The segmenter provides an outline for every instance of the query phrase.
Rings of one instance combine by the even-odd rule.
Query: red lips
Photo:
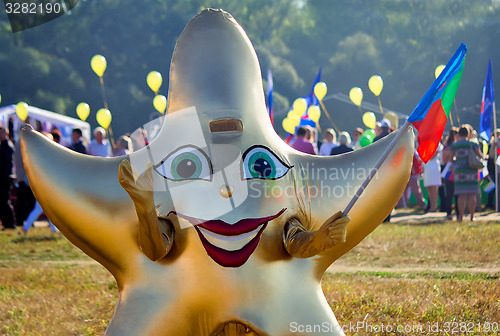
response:
[[[245,263],[256,248],[260,239],[262,233],[266,227],[268,222],[280,216],[286,209],[282,209],[281,211],[274,215],[262,218],[257,218],[243,219],[234,224],[229,224],[220,220],[213,220],[205,221],[173,212],[178,216],[189,221],[195,228],[206,251],[213,260],[223,267],[239,267]],[[254,231],[262,224],[262,227],[253,239],[252,239],[239,250],[229,251],[214,245],[208,241],[200,230],[199,227],[219,235],[229,237],[240,235]]]

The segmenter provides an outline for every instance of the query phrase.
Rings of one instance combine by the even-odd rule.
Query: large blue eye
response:
[[[261,146],[253,146],[243,155],[242,170],[243,179],[277,179],[285,175],[289,171],[290,167],[281,161],[275,154],[265,147]]]
[[[196,179],[211,180],[212,168],[209,159],[201,149],[193,146],[185,146],[180,148],[179,148],[167,156],[167,157],[154,167],[159,174],[168,179],[177,181],[184,180]]]

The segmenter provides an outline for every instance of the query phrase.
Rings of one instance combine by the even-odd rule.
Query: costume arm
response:
[[[170,250],[173,244],[174,238],[174,230],[171,223],[167,220],[163,219],[159,219],[155,208],[153,192],[153,186],[152,167],[149,162],[143,175],[139,175],[135,181],[132,167],[129,161],[125,160],[119,165],[119,182],[129,195],[134,203],[139,221],[137,235],[138,243],[140,248],[147,257],[153,261],[163,258]],[[161,232],[160,221],[164,224],[165,232]]]
[[[283,233],[283,240],[285,248],[290,255],[297,258],[308,258],[316,255],[323,251],[335,246],[346,241],[346,227],[350,220],[350,216],[342,217],[342,212],[339,211],[331,217],[316,231],[307,231],[297,218],[290,219],[285,225]]]

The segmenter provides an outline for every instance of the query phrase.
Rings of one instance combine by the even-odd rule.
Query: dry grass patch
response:
[[[433,224],[419,225],[382,224],[362,242],[337,262],[342,265],[373,266],[385,267],[398,266],[452,267],[466,268],[477,267],[500,268],[500,223],[494,222],[480,222],[468,223],[446,222]]]
[[[422,335],[416,327],[421,325],[424,331],[428,330],[429,326],[437,324],[444,326],[444,322],[466,323],[467,329],[475,327],[475,331],[467,335],[494,335],[498,333],[483,333],[478,331],[479,323],[492,322],[500,323],[500,283],[497,276],[482,274],[450,273],[387,273],[381,274],[360,272],[353,274],[325,274],[322,283],[326,298],[341,325],[355,325],[359,322],[365,322],[364,327],[373,326],[392,325],[396,331],[397,325],[414,328],[414,332],[407,331],[399,334],[410,335]],[[362,328],[354,333],[348,331],[348,335],[375,335]],[[376,335],[394,335],[394,333],[382,332]],[[437,333],[442,336],[447,333]]]
[[[42,228],[34,228],[29,231],[27,236],[22,235],[20,230],[12,231],[4,231],[0,233],[0,261],[17,261],[28,262],[32,260],[36,261],[45,260],[91,260],[83,252],[73,245],[63,236],[59,233],[52,233],[47,226]]]
[[[360,272],[325,274],[322,284],[327,299],[341,325],[355,324],[363,321],[371,326],[392,325],[427,328],[435,323],[462,322],[478,327],[479,323],[492,322],[500,323],[500,272],[491,271],[500,268],[500,223],[450,223],[445,224],[413,225],[383,224],[357,247],[339,260],[338,265],[366,267],[367,271]],[[0,232],[0,335],[102,335],[112,316],[118,295],[115,281],[105,269],[90,259],[60,235],[52,235],[47,228],[35,228],[26,238],[15,232]],[[351,331],[347,328],[346,335],[394,335],[395,333]],[[462,268],[473,267],[491,270],[487,273],[453,271],[456,267]],[[399,335],[445,335],[445,333],[416,332],[400,332]],[[367,268],[390,267],[392,272],[373,272]],[[496,333],[472,332],[467,335],[499,335],[498,329]],[[445,272],[431,271],[438,267],[449,271]],[[410,270],[402,272],[404,267]]]
[[[23,268],[16,267],[8,268],[2,265],[2,272],[0,286],[0,306],[4,308],[0,312],[0,334],[5,335],[103,335],[106,327],[112,316],[118,292],[113,278],[100,265],[54,267],[38,267],[34,266]]]

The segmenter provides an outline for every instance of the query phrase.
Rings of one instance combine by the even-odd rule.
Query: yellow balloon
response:
[[[321,114],[320,108],[316,105],[313,105],[308,108],[308,117],[316,123],[319,121]]]
[[[288,118],[283,119],[282,126],[284,130],[288,133],[293,134],[295,133],[295,127],[297,127],[293,125],[292,120],[287,117]]]
[[[351,100],[355,105],[360,106],[363,98],[363,94],[362,90],[358,87],[354,87],[350,90],[349,95],[349,96]]]
[[[16,113],[20,120],[25,121],[28,115],[28,105],[24,102],[19,102],[16,106]]]
[[[157,71],[151,71],[147,76],[147,83],[151,90],[156,93],[158,91],[162,84],[162,75]]]
[[[0,102],[1,104],[1,99],[2,97],[0,93],[0,95]]]
[[[91,62],[91,67],[94,72],[100,77],[102,77],[105,71],[107,66],[107,62],[105,57],[101,55],[96,55],[92,57]]]
[[[108,128],[111,122],[112,118],[111,112],[108,109],[102,108],[100,109],[99,109],[96,115],[96,119],[100,126],[106,129]]]
[[[396,130],[398,127],[398,118],[396,114],[392,112],[389,112],[385,114],[383,118],[387,119],[391,122],[391,126],[393,126]]]
[[[153,100],[153,104],[156,110],[161,113],[163,114],[165,112],[167,105],[167,100],[165,96],[163,95],[156,95]]]
[[[299,115],[296,111],[292,109],[292,110],[289,111],[287,115],[288,118],[293,118],[294,116],[298,116],[300,119],[301,115]]]
[[[301,119],[301,117],[296,115],[297,116],[293,116],[288,118],[291,122],[291,124],[295,127],[299,126]]]
[[[300,124],[301,118],[300,116],[296,115],[292,115],[290,116],[285,118],[282,123],[284,130],[291,134],[294,134],[295,132],[295,128]]]
[[[444,64],[440,64],[442,65],[438,65],[435,70],[435,78],[438,78],[442,71],[444,70],[445,66]]]
[[[301,116],[303,115],[307,108],[307,101],[303,98],[298,98],[294,101],[293,106],[293,110],[296,111],[297,114]]]
[[[373,129],[375,128],[376,121],[376,117],[374,113],[372,112],[367,112],[365,113],[364,113],[362,118],[363,122],[368,128]]]
[[[314,87],[314,93],[318,99],[319,100],[321,101],[326,95],[327,91],[327,87],[326,83],[322,82],[318,82]]]
[[[88,117],[90,113],[90,108],[88,104],[84,102],[82,102],[77,105],[76,110],[78,117],[83,121],[85,121]]]
[[[381,77],[377,75],[375,75],[369,78],[368,84],[369,88],[375,96],[379,96],[383,88],[383,81]]]

